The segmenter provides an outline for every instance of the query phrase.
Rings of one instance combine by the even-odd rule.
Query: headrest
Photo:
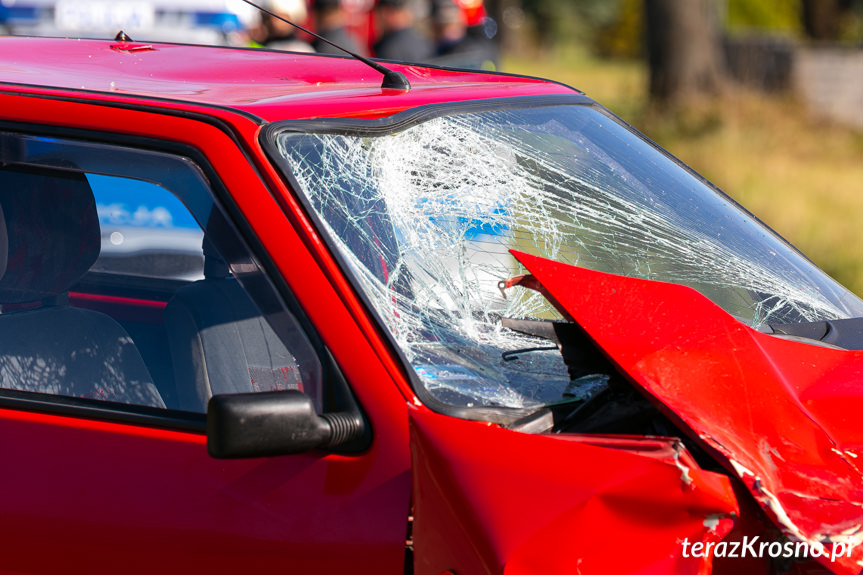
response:
[[[86,178],[82,173],[46,168],[33,169],[29,167],[0,165],[0,201],[8,245],[6,249],[6,268],[0,279],[0,304],[13,304],[37,302],[65,292],[84,275],[98,257],[102,243],[94,196]]]

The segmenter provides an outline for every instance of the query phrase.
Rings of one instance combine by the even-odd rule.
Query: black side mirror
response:
[[[208,453],[215,458],[226,459],[264,457],[302,453],[314,449],[338,448],[361,440],[366,434],[365,423],[359,413],[340,412],[318,415],[310,397],[297,390],[270,392],[216,395],[209,399],[206,424]]]

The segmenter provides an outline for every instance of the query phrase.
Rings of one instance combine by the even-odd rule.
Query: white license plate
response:
[[[74,31],[96,31],[117,32],[121,30],[129,32],[151,30],[155,25],[155,10],[151,3],[138,1],[116,0],[111,1],[101,0],[59,0],[55,5],[55,24],[59,29]]]

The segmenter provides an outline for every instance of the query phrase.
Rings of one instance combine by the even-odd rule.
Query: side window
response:
[[[322,410],[322,368],[315,350],[213,195],[206,178],[190,159],[163,153],[106,145],[9,134],[0,134],[0,284],[0,394],[48,394],[86,403],[91,400],[204,413],[209,399],[214,394],[296,389],[309,394]]]
[[[95,198],[102,239],[101,254],[90,270],[102,272],[161,278],[196,280],[203,279],[202,230],[184,205],[174,194],[157,184],[113,176],[86,174]]]

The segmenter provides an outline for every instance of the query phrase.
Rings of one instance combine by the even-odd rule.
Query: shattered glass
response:
[[[756,220],[690,172],[598,109],[576,105],[498,110],[438,116],[379,135],[351,128],[338,133],[281,132],[277,139],[280,154],[376,310],[428,391],[441,401],[460,406],[530,407],[578,395],[557,350],[546,341],[502,328],[500,317],[556,319],[557,313],[540,294],[517,287],[502,293],[497,282],[523,271],[508,250],[514,249],[597,270],[688,285],[752,326],[863,316],[863,304]]]

